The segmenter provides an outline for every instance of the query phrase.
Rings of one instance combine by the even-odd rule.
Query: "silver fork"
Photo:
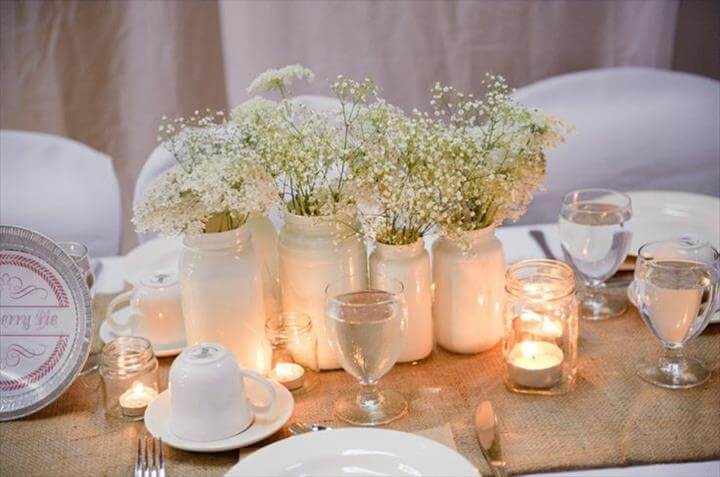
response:
[[[137,448],[135,464],[134,477],[165,477],[165,467],[163,453],[162,438],[154,438],[147,436],[142,437],[138,436],[137,441]]]

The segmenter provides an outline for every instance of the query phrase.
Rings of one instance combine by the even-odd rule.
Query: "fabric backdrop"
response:
[[[388,99],[405,108],[422,107],[427,104],[427,88],[437,79],[469,91],[476,90],[485,70],[502,74],[516,87],[562,73],[590,68],[630,65],[670,68],[679,63],[684,70],[716,71],[717,54],[698,53],[698,43],[704,51],[716,45],[718,2],[680,2],[673,0],[603,1],[500,0],[494,1],[329,1],[260,2],[225,0],[191,1],[55,1],[39,2],[0,1],[0,127],[44,131],[74,138],[111,155],[122,188],[124,213],[123,249],[127,251],[137,240],[129,222],[133,185],[143,163],[155,145],[156,128],[160,117],[187,114],[200,107],[229,108],[246,98],[245,88],[253,77],[267,68],[299,62],[316,70],[317,80],[297,93],[326,93],[327,80],[341,74],[358,77],[373,76]]]

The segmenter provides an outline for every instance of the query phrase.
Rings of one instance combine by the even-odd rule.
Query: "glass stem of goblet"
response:
[[[373,383],[361,383],[361,389],[359,393],[358,397],[360,404],[364,407],[375,407],[379,405],[382,398],[378,388],[377,384]]]
[[[682,372],[683,358],[683,346],[672,347],[666,346],[664,356],[660,360],[660,368],[665,372],[672,375],[677,375]]]

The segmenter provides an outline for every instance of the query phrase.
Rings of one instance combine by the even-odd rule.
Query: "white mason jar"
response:
[[[407,306],[407,331],[403,348],[398,361],[403,362],[410,362],[425,358],[432,352],[433,344],[432,299],[430,260],[422,239],[418,239],[414,244],[404,245],[389,245],[377,243],[369,258],[370,274],[370,280],[372,284],[382,286],[385,277],[397,280],[404,284],[404,296]]]
[[[440,237],[433,246],[433,273],[434,289],[433,312],[436,339],[439,345],[448,350],[459,353],[477,353],[491,348],[502,339],[503,331],[502,319],[504,294],[504,260],[502,246],[494,234],[495,227],[489,227],[465,233],[463,239],[469,248],[459,241]]]
[[[222,344],[235,355],[240,366],[263,374],[267,372],[268,352],[264,337],[265,314],[261,273],[258,256],[252,242],[248,226],[244,225],[237,229],[227,232],[186,235],[180,261],[181,299],[188,346],[198,342],[216,342]]]
[[[268,321],[279,313],[278,259],[278,252],[277,248],[278,240],[278,236],[276,228],[268,217],[263,215],[253,215],[247,219],[247,225],[250,231],[254,247],[257,252],[260,259],[260,268],[262,281],[264,302],[266,318]]]
[[[303,313],[310,316],[317,337],[318,353],[318,362],[320,369],[338,369],[340,366],[327,341],[324,312],[326,299],[325,292],[327,285],[349,275],[357,276],[359,280],[366,282],[367,268],[367,256],[364,244],[355,232],[332,217],[315,217],[301,216],[285,212],[285,221],[279,235],[279,271],[282,307],[285,312]]]

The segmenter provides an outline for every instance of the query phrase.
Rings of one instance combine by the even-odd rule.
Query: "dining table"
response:
[[[661,345],[645,325],[632,304],[622,316],[598,322],[579,321],[578,374],[574,389],[562,396],[521,395],[507,391],[502,379],[503,355],[500,343],[488,351],[471,355],[454,354],[437,347],[429,357],[418,362],[398,364],[382,379],[382,386],[401,392],[409,402],[409,415],[384,427],[429,437],[458,451],[485,476],[491,472],[479,447],[473,423],[474,410],[481,401],[491,401],[497,413],[500,441],[509,472],[514,475],[597,476],[720,476],[720,325],[712,324],[688,346],[687,353],[702,360],[712,372],[710,380],[697,388],[682,390],[663,389],[644,382],[635,374],[635,366],[643,359],[661,354]],[[81,376],[54,402],[32,415],[13,421],[0,423],[0,475],[133,475],[137,437],[147,432],[142,421],[129,422],[104,415],[100,376],[94,372]],[[281,439],[292,438],[285,426],[274,435],[247,448],[214,453],[189,452],[165,447],[167,477],[223,475],[248,454]],[[344,426],[333,417],[333,401],[357,384],[346,372],[341,370],[320,372],[314,389],[295,397],[294,413],[288,422],[316,423],[332,427]],[[550,253],[561,257],[557,224],[502,226],[495,232],[503,246],[506,265],[521,259],[542,257]],[[100,258],[94,301],[95,319],[103,319],[110,298],[127,289],[124,256]],[[166,389],[168,372],[174,357],[159,358],[160,388]],[[542,231],[551,250],[541,248],[529,232]]]

